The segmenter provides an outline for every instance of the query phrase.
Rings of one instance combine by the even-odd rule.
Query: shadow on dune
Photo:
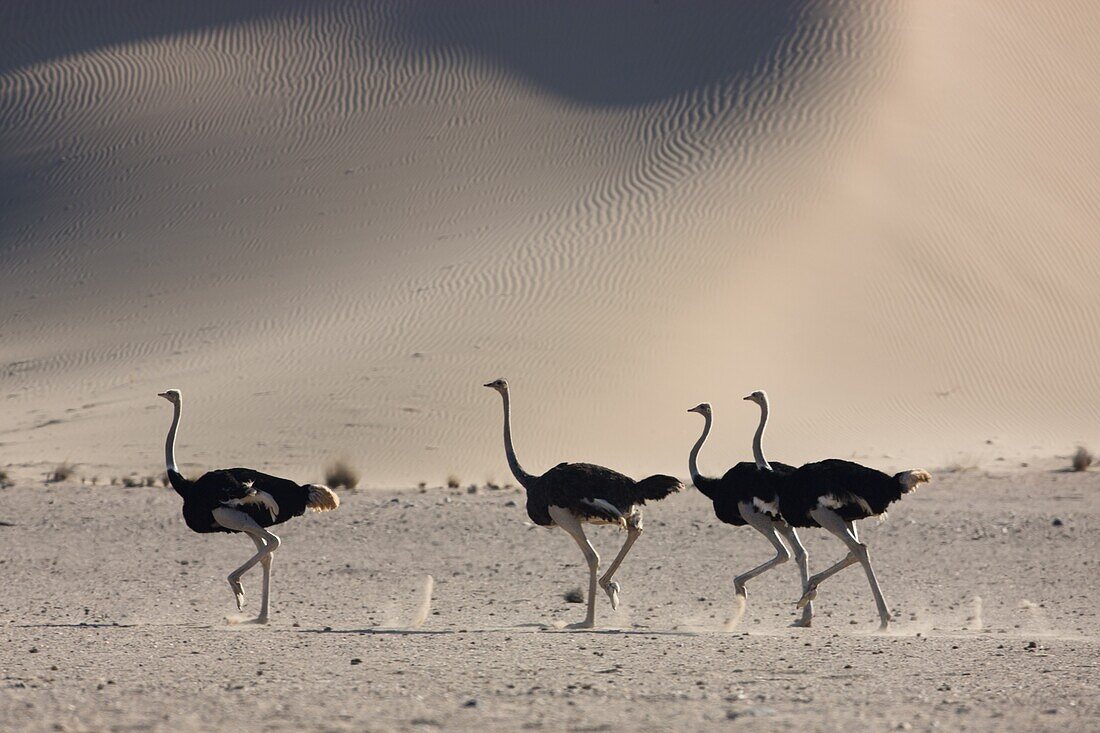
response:
[[[142,0],[110,0],[103,2],[80,0],[35,0],[35,2],[0,3],[0,73],[99,49],[161,37],[181,35],[245,22],[310,4],[288,0],[243,0],[239,2],[218,2],[214,0]]]
[[[587,104],[618,107],[647,104],[715,85],[747,80],[769,66],[778,51],[797,30],[806,0],[773,0],[769,2],[650,0],[571,0],[560,2],[502,2],[498,0],[482,0],[474,2],[418,2],[410,4],[396,19],[412,45],[462,50],[478,55],[558,95]]]
[[[797,30],[808,0],[681,2],[677,0],[570,0],[560,2],[483,0],[467,2],[423,0],[391,4],[384,11],[412,52],[436,56],[442,48],[473,53],[556,94],[587,104],[613,106],[642,105],[720,83],[748,79],[772,63],[777,52]],[[159,0],[91,2],[84,0],[38,0],[0,5],[0,73],[101,48],[234,25],[273,15],[288,15],[308,24],[312,18],[336,12],[345,24],[365,29],[378,23],[377,4],[315,0],[244,0],[237,2]]]

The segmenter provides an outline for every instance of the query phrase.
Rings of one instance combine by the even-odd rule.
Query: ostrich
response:
[[[705,420],[702,434],[689,453],[689,469],[694,485],[713,502],[715,514],[720,521],[736,526],[750,525],[768,539],[777,552],[774,558],[736,577],[733,584],[740,608],[731,625],[740,617],[747,599],[746,582],[790,559],[790,552],[780,536],[784,537],[793,549],[800,575],[803,594],[807,590],[809,577],[808,555],[795,530],[779,516],[777,489],[781,484],[779,477],[793,472],[795,468],[786,464],[764,461],[760,446],[766,422],[766,412],[762,417],[754,438],[753,446],[755,463],[740,462],[730,469],[720,478],[706,477],[700,474],[697,463],[699,451],[709,435],[712,424],[712,409],[710,404],[704,402],[688,411],[701,414]],[[814,610],[811,602],[803,605],[803,616],[793,625],[803,627],[810,627]]]
[[[182,476],[175,461],[174,446],[181,415],[182,396],[179,390],[171,389],[157,395],[174,404],[174,416],[166,441],[166,460],[167,474],[172,487],[183,499],[183,516],[188,527],[198,533],[226,532],[230,533],[243,532],[256,544],[257,554],[227,576],[239,610],[243,609],[244,593],[240,578],[258,563],[262,565],[263,577],[261,607],[257,617],[247,623],[266,624],[269,618],[270,575],[273,555],[282,542],[267,528],[303,514],[305,510],[324,511],[334,510],[340,505],[339,497],[327,487],[315,484],[298,485],[290,480],[269,475],[248,468],[214,469],[193,482]]]
[[[845,568],[858,562],[863,566],[878,610],[881,631],[887,629],[890,621],[890,611],[880,589],[871,563],[867,546],[859,540],[856,522],[861,519],[884,516],[889,505],[931,478],[927,471],[920,469],[907,470],[891,475],[846,460],[829,459],[806,464],[781,479],[778,495],[780,513],[791,526],[820,526],[839,538],[848,549],[848,555],[836,564],[810,578],[798,605],[805,608],[815,597],[820,583]],[[762,412],[762,424],[767,420],[769,399],[764,391],[756,391],[744,398],[758,404]]]
[[[507,461],[514,476],[527,493],[526,507],[529,517],[535,524],[546,527],[558,526],[569,534],[580,547],[589,568],[589,584],[586,619],[570,628],[594,628],[597,584],[607,593],[613,609],[618,609],[620,585],[612,578],[643,529],[641,505],[647,500],[659,500],[684,487],[679,480],[670,476],[656,475],[637,481],[608,468],[586,463],[561,463],[540,476],[529,474],[520,466],[513,447],[510,423],[510,406],[508,384],[503,378],[484,385],[502,394],[504,410],[504,439]],[[597,580],[600,558],[586,536],[582,526],[584,522],[596,524],[615,524],[627,531],[627,537],[618,554],[603,576]]]

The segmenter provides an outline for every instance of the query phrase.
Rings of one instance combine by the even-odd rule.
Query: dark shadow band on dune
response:
[[[556,94],[582,103],[611,106],[644,105],[713,85],[749,78],[773,63],[778,51],[795,35],[811,4],[806,0],[470,0],[421,0],[393,3],[382,12],[395,24],[394,33],[416,51],[432,54],[446,48],[475,54]],[[37,0],[0,4],[0,73],[94,50],[162,37],[177,36],[277,15],[292,16],[307,24],[314,16],[335,13],[353,26],[367,27],[379,4],[328,0],[243,0],[234,2],[161,0]]]
[[[717,85],[726,87],[765,72],[786,42],[797,32],[809,5],[805,0],[716,0],[683,2],[678,0],[581,0],[518,2],[483,0],[471,2],[422,1],[409,4],[395,19],[411,46],[424,47],[427,52],[451,49],[474,54],[551,92],[579,103],[613,107],[646,105]]]
[[[248,0],[221,2],[213,0],[44,0],[0,3],[0,74],[41,63],[106,48],[158,38],[182,35],[251,21],[259,18],[328,3],[287,0]]]

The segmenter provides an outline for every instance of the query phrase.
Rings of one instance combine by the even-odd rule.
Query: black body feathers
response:
[[[829,459],[804,465],[782,480],[784,484],[779,493],[780,510],[787,522],[794,526],[818,526],[808,513],[819,507],[831,508],[845,520],[854,521],[883,514],[891,504],[913,489],[918,484],[930,480],[929,474],[921,470],[906,471],[892,475],[846,460]]]
[[[527,492],[527,513],[534,523],[543,526],[551,526],[553,522],[549,514],[549,506],[558,506],[571,510],[579,516],[592,520],[623,523],[635,506],[644,504],[648,500],[659,500],[682,488],[682,482],[670,476],[654,475],[639,481],[607,468],[587,463],[561,463],[540,476],[531,478],[525,485]]]
[[[300,485],[289,480],[246,468],[232,468],[211,471],[192,482],[173,470],[168,473],[171,484],[184,500],[183,513],[187,526],[195,532],[236,532],[217,523],[213,517],[213,511],[220,507],[228,507],[246,513],[261,526],[269,527],[303,514],[309,505],[314,488],[309,485]]]
[[[754,462],[740,462],[727,471],[721,478],[709,478],[700,476],[695,479],[695,486],[705,495],[712,500],[716,517],[722,522],[737,526],[746,525],[738,506],[742,502],[752,504],[756,498],[761,502],[774,505],[777,503],[777,493],[780,489],[782,477],[795,472],[795,467],[780,462],[770,462],[773,471],[759,470]]]

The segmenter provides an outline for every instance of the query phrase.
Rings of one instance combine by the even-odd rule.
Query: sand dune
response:
[[[179,452],[192,467],[244,463],[313,476],[330,456],[349,455],[373,486],[507,477],[499,437],[499,404],[479,384],[506,375],[514,387],[518,449],[532,470],[566,459],[594,459],[632,472],[685,471],[686,452],[699,427],[683,410],[705,398],[716,405],[715,465],[745,456],[755,415],[737,399],[755,387],[769,389],[777,411],[768,437],[773,454],[791,462],[829,455],[862,455],[885,467],[1047,456],[1097,438],[1100,398],[1096,177],[1100,155],[1089,124],[1099,111],[1093,5],[791,2],[757,5],[710,2],[685,12],[677,3],[505,4],[301,2],[121,4],[110,14],[77,2],[15,3],[0,9],[0,369],[2,458],[28,472],[67,458],[89,473],[155,469],[170,416],[155,392],[179,386],[188,399]]]

